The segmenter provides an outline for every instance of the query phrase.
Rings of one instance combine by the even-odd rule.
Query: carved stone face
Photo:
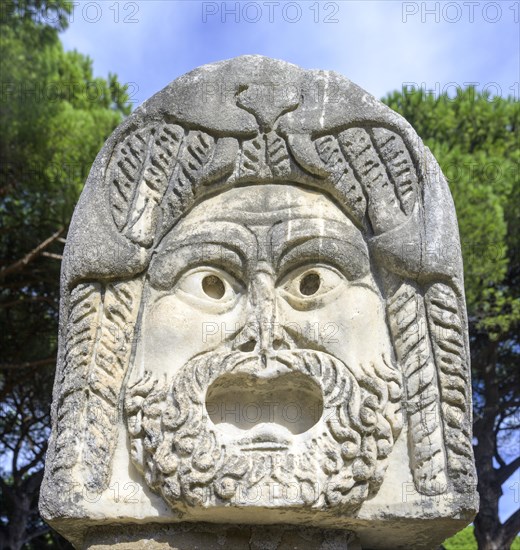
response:
[[[139,341],[125,401],[126,419],[132,442],[132,461],[145,476],[147,483],[170,503],[209,506],[229,502],[238,506],[299,506],[356,508],[380,487],[386,466],[386,461],[401,427],[401,379],[394,362],[385,317],[385,305],[370,269],[368,251],[361,233],[331,200],[319,193],[290,185],[272,184],[235,188],[202,202],[190,211],[164,239],[150,265],[144,294]]]
[[[59,343],[52,426],[40,499],[41,515],[80,548],[95,540],[112,541],[123,522],[138,540],[179,544],[186,528],[191,546],[207,547],[207,524],[222,523],[210,541],[235,540],[235,525],[247,525],[236,534],[247,545],[292,546],[294,524],[307,542],[313,537],[307,526],[325,530],[315,540],[334,546],[330,527],[356,531],[364,548],[434,548],[473,519],[478,503],[472,444],[470,361],[461,254],[455,211],[447,183],[432,154],[405,120],[348,79],[328,71],[308,71],[282,61],[258,56],[245,56],[198,68],[171,83],[128,117],[111,136],[94,162],[70,226],[62,264]],[[288,536],[264,533],[264,525],[287,524]]]

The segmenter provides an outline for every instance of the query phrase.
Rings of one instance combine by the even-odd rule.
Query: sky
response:
[[[421,87],[437,95],[445,90],[453,94],[457,88],[473,81],[478,90],[487,90],[493,95],[520,96],[520,1],[502,0],[498,2],[456,1],[435,2],[355,0],[246,1],[154,0],[129,1],[125,0],[75,0],[76,7],[68,29],[62,36],[65,47],[92,56],[96,76],[106,77],[109,72],[116,73],[121,82],[128,84],[131,98],[136,107],[177,77],[198,66],[244,54],[260,54],[289,61],[305,68],[328,69],[338,71],[377,97],[382,97],[389,91]]]
[[[260,54],[288,61],[309,69],[328,69],[341,73],[378,98],[394,90],[422,88],[437,96],[444,91],[452,93],[472,82],[479,91],[487,90],[493,95],[520,97],[520,0],[501,0],[497,2],[451,1],[424,2],[383,0],[341,0],[259,1],[141,0],[137,2],[124,0],[77,1],[68,29],[61,36],[66,49],[74,49],[93,58],[95,76],[107,77],[109,72],[117,74],[120,82],[127,84],[134,108],[182,74],[201,65],[245,54]],[[517,508],[520,497],[520,474],[517,470],[516,477],[506,481],[500,507],[503,520]]]

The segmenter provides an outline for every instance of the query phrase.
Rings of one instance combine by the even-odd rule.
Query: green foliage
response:
[[[451,537],[443,543],[445,550],[477,550],[477,543],[475,539],[473,526],[469,526],[464,529],[452,537]],[[518,536],[511,546],[509,550],[520,550],[520,539]]]
[[[98,152],[99,147],[121,120],[121,116],[130,113],[126,92],[113,74],[107,80],[93,77],[92,60],[74,51],[65,53],[59,40],[50,41],[46,38],[36,42],[37,34],[26,40],[25,32],[18,33],[13,27],[2,24],[2,37],[0,54],[3,60],[1,124],[4,129],[0,144],[5,183],[18,182],[18,187],[9,186],[9,197],[1,212],[5,216],[10,216],[9,202],[14,199],[13,190],[30,214],[43,210],[44,217],[49,218],[49,207],[53,213],[53,221],[67,223],[92,160]],[[28,50],[28,44],[33,44],[35,50]],[[18,211],[19,204],[14,204],[14,209]]]
[[[445,95],[435,98],[420,91],[409,94],[393,93],[385,99],[388,105],[402,114],[414,127],[438,160],[449,182],[456,207],[461,236],[465,273],[465,287],[469,315],[475,320],[477,328],[486,331],[493,340],[511,329],[520,320],[520,300],[517,289],[507,286],[506,274],[520,264],[513,251],[518,250],[520,232],[511,230],[518,225],[518,214],[512,207],[513,196],[518,199],[519,190],[520,142],[520,103],[512,99],[492,98],[487,93],[479,94],[471,87],[460,91],[455,98]]]
[[[0,17],[0,57],[2,64],[0,111],[0,291],[0,402],[2,406],[0,417],[0,499],[4,505],[0,514],[0,548],[19,548],[60,547],[56,537],[48,533],[37,512],[38,491],[49,428],[49,409],[55,366],[58,315],[60,259],[67,227],[92,162],[105,140],[131,109],[125,88],[113,74],[106,79],[93,77],[92,60],[75,51],[65,52],[57,34],[65,28],[73,4],[68,0],[12,0],[2,3]]]
[[[66,29],[68,25],[68,18],[73,11],[74,4],[72,0],[3,0],[0,6],[0,25],[11,28],[15,35],[20,36],[27,43],[29,60],[32,52],[36,47],[56,43],[58,39],[58,32]]]
[[[469,526],[464,529],[443,543],[446,550],[477,550],[477,544],[473,533],[474,529],[472,526]]]
[[[475,456],[479,481],[478,489],[481,497],[480,512],[474,522],[474,528],[468,528],[445,544],[447,548],[477,548],[471,540],[474,531],[480,549],[515,547],[520,518],[517,514],[502,524],[498,515],[498,504],[502,493],[501,486],[517,469],[520,461],[517,441],[512,445],[515,430],[519,429],[520,405],[520,263],[520,103],[512,98],[491,97],[470,87],[449,98],[446,94],[436,98],[421,91],[391,94],[384,101],[408,120],[435,155],[448,180],[455,204],[461,237],[473,370]]]

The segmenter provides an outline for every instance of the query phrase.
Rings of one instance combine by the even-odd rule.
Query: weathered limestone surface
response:
[[[245,56],[199,68],[173,82],[132,114],[111,136],[96,159],[72,221],[63,262],[59,360],[53,406],[53,425],[40,504],[43,516],[79,548],[250,548],[431,549],[472,520],[478,506],[471,440],[470,369],[460,247],[455,213],[448,186],[433,156],[405,120],[344,77],[327,71],[306,71],[290,64],[258,56]]]
[[[199,523],[165,525],[150,525],[144,529],[133,526],[129,528],[121,524],[101,529],[87,537],[86,545],[92,550],[114,549],[119,550],[142,548],[153,550],[173,549],[178,550],[221,550],[224,548],[243,550],[322,550],[362,550],[354,535],[348,531],[330,529],[324,530],[305,527],[283,526],[251,526]]]

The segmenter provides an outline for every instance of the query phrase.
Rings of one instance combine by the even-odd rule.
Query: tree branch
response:
[[[42,448],[41,448],[39,452],[35,454],[34,458],[24,466],[20,468],[18,472],[21,477],[27,472],[31,469],[35,467],[38,463],[42,462],[45,456],[46,450],[46,446]]]
[[[501,432],[510,431],[515,431],[520,429],[520,424],[515,425],[509,426],[500,429]]]
[[[0,302],[0,308],[7,308],[19,305],[26,305],[32,303],[36,303],[43,302],[47,303],[55,309],[56,309],[56,302],[50,298],[46,296],[32,296],[22,295],[19,299],[8,301],[10,302]]]
[[[32,532],[27,534],[24,540],[24,544],[28,543],[29,542],[35,538],[46,534],[50,532],[50,527],[46,525]]]
[[[502,541],[509,545],[514,539],[517,535],[520,530],[520,509],[517,509],[506,521],[503,525],[501,531],[501,537]]]
[[[61,227],[52,235],[41,243],[22,258],[14,263],[4,268],[0,269],[0,280],[7,276],[22,270],[32,261],[36,258],[51,244],[60,237],[64,230],[64,227]]]
[[[46,257],[60,261],[62,261],[62,255],[57,254],[48,252],[42,252],[42,256]]]
[[[506,463],[505,462],[500,455],[498,449],[497,432],[498,430],[495,431],[494,446],[494,455],[500,467],[502,468],[506,467]]]
[[[22,484],[22,489],[24,493],[30,495],[38,491],[41,485],[43,479],[44,471],[44,467],[36,472],[25,478]]]
[[[56,362],[56,355],[48,358],[34,361],[30,362],[26,362],[17,364],[6,363],[2,364],[0,362],[0,371],[5,370],[12,370],[36,367],[47,365]]]
[[[501,485],[520,467],[520,456],[516,458],[508,464],[503,466],[497,470],[497,483]]]

